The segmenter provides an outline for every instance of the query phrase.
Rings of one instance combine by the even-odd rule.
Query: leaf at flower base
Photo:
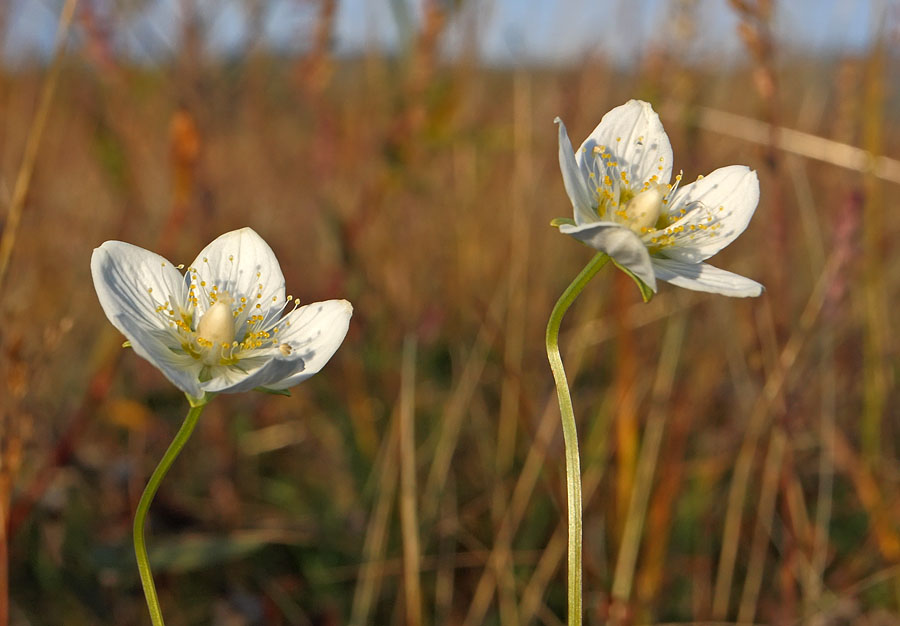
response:
[[[564,224],[572,225],[576,225],[575,219],[562,217],[558,217],[554,218],[550,221],[550,226],[558,228]]]
[[[204,392],[202,396],[198,397],[194,397],[187,393],[184,394],[189,403],[190,407],[196,408],[204,406],[215,397],[216,393]]]
[[[628,275],[636,284],[641,292],[642,298],[645,303],[650,301],[655,293],[653,291],[649,286],[630,270],[626,267],[616,262],[614,258],[612,260],[615,266]]]
[[[264,387],[257,387],[252,390],[272,395],[278,395],[287,397],[291,397],[291,392],[287,389],[272,389]]]
[[[124,348],[131,348],[132,346],[131,342],[127,340],[126,341],[122,343],[121,347]]]

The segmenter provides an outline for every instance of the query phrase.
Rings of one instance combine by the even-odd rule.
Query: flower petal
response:
[[[277,259],[269,246],[256,232],[249,228],[243,228],[220,235],[199,253],[190,269],[196,270],[196,280],[205,282],[203,289],[210,291],[216,286],[219,293],[226,292],[235,298],[246,297],[249,305],[261,304],[255,312],[264,315],[274,304],[279,310],[285,301],[285,281]],[[198,298],[198,312],[203,315],[210,303],[204,298]],[[238,325],[255,307],[250,305],[245,315],[236,319]]]
[[[116,317],[127,315],[137,323],[149,329],[163,329],[168,327],[167,321],[156,312],[156,307],[164,303],[180,306],[184,304],[186,295],[186,282],[184,276],[167,260],[159,255],[134,245],[118,241],[107,241],[93,252],[91,262],[92,278],[102,307],[111,321]]]
[[[576,224],[582,224],[596,221],[597,214],[591,199],[594,195],[589,192],[583,173],[577,165],[571,142],[569,138],[564,124],[558,116],[554,122],[558,124],[559,156],[559,163],[565,188],[573,206]]]
[[[586,176],[590,169],[587,159],[593,156],[595,147],[602,147],[613,156],[619,168],[626,172],[631,186],[639,189],[641,185],[655,175],[659,183],[667,183],[670,179],[672,170],[673,156],[671,145],[660,120],[649,103],[637,100],[631,100],[606,113],[598,125],[581,146],[576,154],[576,161]]]
[[[244,372],[235,367],[221,368],[216,377],[202,385],[203,389],[208,392],[235,393],[252,390],[261,386],[269,386],[294,374],[303,371],[305,366],[303,359],[297,355],[284,356],[276,350],[272,350],[272,355],[263,365],[255,369]]]
[[[281,335],[282,342],[292,346],[292,356],[302,358],[303,366],[302,370],[287,374],[278,380],[259,385],[274,389],[286,389],[310,377],[322,369],[339,347],[347,333],[353,310],[352,306],[347,300],[329,300],[300,307],[284,318],[287,323],[280,325],[284,330]]]
[[[628,268],[655,292],[657,289],[655,276],[648,251],[641,239],[629,229],[613,222],[597,222],[578,226],[573,226],[564,224],[559,227],[560,232],[571,236],[597,250],[604,252],[614,259],[617,263]]]
[[[122,317],[117,322],[110,318],[113,323],[128,339],[136,354],[148,361],[162,372],[164,376],[178,388],[193,397],[198,398],[203,396],[198,376],[201,368],[200,362],[182,352],[173,351],[174,346],[170,343],[172,336],[162,331],[151,331],[135,323],[135,319],[128,317]]]
[[[178,342],[165,317],[157,312],[157,307],[166,306],[176,310],[184,305],[187,290],[185,279],[169,261],[154,253],[124,242],[108,241],[93,251],[91,262],[93,282],[102,308],[113,326],[124,334],[137,354],[152,363],[176,386],[195,397],[200,395],[199,384],[196,379],[196,372],[188,367],[193,365],[193,359],[185,355],[178,355],[170,348],[177,347]]]
[[[674,237],[674,243],[660,251],[663,256],[690,263],[697,263],[711,257],[738,237],[746,228],[757,206],[759,199],[759,184],[756,172],[743,165],[734,165],[715,170],[710,175],[680,188],[669,203],[669,219],[675,220],[668,229],[676,229],[683,226],[683,230]]]
[[[715,267],[704,263],[687,263],[675,260],[653,257],[652,263],[657,277],[679,287],[693,290],[720,294],[733,297],[757,297],[765,290],[762,285],[750,279]]]

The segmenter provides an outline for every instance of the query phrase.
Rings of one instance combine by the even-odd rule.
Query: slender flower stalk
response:
[[[135,513],[133,539],[140,576],[153,626],[165,626],[151,572],[144,534],[147,513],[159,486],[192,433],[207,402],[217,394],[254,390],[289,395],[286,390],[321,370],[341,344],[348,330],[352,307],[346,300],[332,300],[302,306],[285,292],[284,277],[272,250],[253,230],[246,228],[224,234],[203,249],[186,273],[159,255],[124,242],[108,241],[95,250],[91,260],[92,275],[100,304],[111,323],[127,338],[126,345],[155,366],[186,395],[191,407],[182,425],[148,482]]]
[[[153,626],[164,626],[164,623],[151,570],[145,542],[145,523],[147,514],[160,484],[190,437],[206,404],[205,400],[200,403],[193,403],[183,423],[169,447],[148,481],[136,509],[133,530],[133,541],[141,581]]]
[[[582,505],[580,459],[577,432],[573,406],[565,372],[558,345],[559,332],[563,318],[568,309],[587,284],[609,260],[609,256],[601,252],[595,255],[584,269],[580,272],[558,300],[551,313],[546,332],[546,347],[548,358],[555,382],[560,409],[565,448],[567,486],[568,532],[567,584],[568,625],[573,626],[580,625],[582,620]]]

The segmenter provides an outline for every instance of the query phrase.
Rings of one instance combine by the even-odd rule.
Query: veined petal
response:
[[[606,113],[598,125],[583,143],[576,154],[576,161],[582,171],[589,172],[588,159],[595,158],[595,148],[602,149],[611,154],[621,170],[626,172],[631,185],[638,187],[655,175],[659,183],[666,184],[671,178],[673,155],[670,142],[659,118],[649,103],[637,100],[631,100]]]
[[[226,292],[235,298],[246,297],[248,302],[248,311],[253,309],[256,304],[260,304],[259,313],[263,315],[274,305],[280,309],[285,299],[285,281],[277,259],[268,244],[253,230],[247,227],[220,235],[199,253],[190,269],[196,270],[196,279],[206,283],[202,288],[210,292],[214,286],[218,288],[218,293]],[[205,298],[199,298],[197,306],[200,314],[204,313],[210,304]]]
[[[596,222],[579,226],[559,225],[560,232],[571,236],[599,251],[605,252],[619,264],[628,268],[655,292],[657,289],[655,276],[648,251],[645,245],[637,235],[629,229],[618,224],[610,222]]]
[[[565,188],[573,206],[576,224],[583,224],[597,220],[597,214],[592,199],[595,195],[589,192],[586,181],[576,162],[575,155],[564,124],[558,116],[554,122],[558,124],[559,156],[559,163]]]
[[[759,199],[759,183],[756,173],[743,165],[733,165],[715,170],[708,176],[680,188],[669,203],[669,218],[672,223],[667,230],[679,231],[674,235],[672,244],[662,249],[660,253],[667,257],[690,263],[697,263],[711,257],[738,237],[746,228],[757,206]]]
[[[157,307],[162,305],[178,307],[184,305],[187,291],[185,278],[168,260],[159,255],[134,245],[118,241],[107,241],[93,251],[91,262],[92,277],[101,306],[112,323],[121,331],[117,321],[128,316],[135,325],[148,329],[167,329],[168,324],[164,317],[157,313]]]
[[[302,358],[297,355],[284,356],[274,349],[270,358],[261,366],[247,372],[243,372],[236,368],[222,368],[221,372],[216,377],[202,385],[204,391],[212,392],[235,393],[249,391],[261,386],[266,387],[304,369],[305,364]]]
[[[163,373],[166,378],[181,390],[195,398],[203,396],[198,377],[201,367],[199,362],[183,352],[176,352],[172,343],[172,336],[164,331],[154,331],[138,325],[132,317],[120,317],[117,321],[110,317],[110,321],[127,337],[135,353],[148,361]]]
[[[669,259],[654,257],[652,263],[657,277],[679,287],[700,291],[720,294],[733,297],[757,297],[765,290],[762,285],[750,279],[715,267],[704,263],[690,263]]]
[[[353,310],[352,306],[347,300],[329,300],[300,307],[287,316],[280,325],[283,329],[281,340],[292,347],[292,356],[302,359],[303,366],[301,370],[286,374],[279,380],[259,385],[274,389],[285,389],[297,384],[321,370],[340,346],[347,333]]]
[[[163,306],[170,310],[178,311],[185,301],[186,288],[185,277],[161,256],[133,245],[117,241],[107,241],[93,252],[91,262],[92,277],[101,306],[110,321],[129,341],[136,354],[147,360],[160,370],[179,389],[195,397],[201,395],[197,374],[199,368],[194,360],[185,354],[176,352],[178,340],[165,316],[156,310]]]

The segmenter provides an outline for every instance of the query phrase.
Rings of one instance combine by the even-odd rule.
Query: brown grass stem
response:
[[[552,409],[552,401],[548,401],[534,436],[511,497],[510,503],[496,532],[494,540],[495,545],[490,551],[485,568],[472,595],[467,614],[463,622],[463,626],[480,626],[483,622],[495,590],[497,572],[502,570],[504,566],[502,560],[511,555],[506,546],[510,545],[527,508],[530,497],[536,484],[546,458],[546,454],[553,437],[556,421]]]
[[[488,313],[477,334],[462,372],[452,394],[446,404],[440,422],[440,432],[435,445],[430,468],[423,491],[422,519],[427,527],[434,518],[438,509],[442,490],[446,482],[454,452],[458,442],[464,419],[469,413],[469,405],[483,373],[492,344],[496,335],[496,326],[493,320],[499,315],[504,303],[503,293],[496,294],[491,303]]]
[[[420,548],[417,506],[415,442],[415,393],[417,341],[411,333],[404,340],[402,356],[399,425],[400,488],[400,515],[404,569],[403,584],[407,626],[420,626],[422,622],[422,598],[420,576]]]
[[[863,183],[865,201],[863,209],[863,254],[864,258],[862,300],[865,324],[863,364],[864,403],[861,424],[861,444],[865,459],[874,469],[879,466],[884,445],[884,417],[889,399],[890,371],[889,360],[891,351],[892,335],[889,322],[888,305],[885,295],[885,206],[882,185],[874,168],[865,172]],[[885,107],[887,100],[885,81],[887,65],[887,47],[885,30],[886,4],[881,2],[873,11],[875,29],[874,38],[865,73],[862,119],[863,144],[869,153],[877,154],[883,151],[885,143]]]
[[[749,117],[706,107],[698,107],[700,126],[707,130],[760,145],[768,145],[774,141],[775,145],[779,150],[823,162],[856,172],[870,172],[876,178],[900,185],[900,160],[876,154],[861,148],[808,133],[784,127],[778,127],[772,132],[769,124]]]
[[[363,565],[359,566],[357,583],[354,590],[349,626],[365,626],[371,623],[370,615],[373,604],[379,593],[380,585],[384,575],[383,568],[391,510],[392,510],[399,477],[396,463],[399,429],[399,403],[394,411],[387,433],[382,442],[377,459],[373,467],[373,475],[377,478],[376,491],[377,497],[366,529],[362,552]]]
[[[497,429],[497,447],[495,457],[496,480],[492,501],[492,514],[495,524],[500,521],[508,495],[505,480],[513,468],[520,407],[522,362],[524,353],[527,302],[522,285],[527,283],[531,221],[527,212],[521,209],[527,205],[529,190],[525,187],[531,179],[532,164],[530,147],[532,122],[531,105],[531,82],[528,74],[520,69],[513,75],[513,112],[514,177],[519,183],[512,186],[509,210],[511,217],[509,236],[510,259],[508,268],[506,322],[503,334],[504,342],[504,369]],[[497,574],[501,624],[515,626],[519,623],[514,577],[510,558],[501,558],[507,566]],[[496,546],[500,549],[511,550],[511,546]]]
[[[779,427],[774,430],[770,438],[769,449],[764,464],[763,479],[758,507],[756,524],[750,550],[750,555],[744,587],[740,602],[737,621],[742,624],[752,622],[755,616],[765,565],[766,549],[771,537],[778,486],[787,439],[786,433]]]
[[[834,339],[832,329],[827,327],[822,334],[821,391],[821,420],[820,425],[821,447],[819,455],[818,478],[815,518],[815,527],[811,552],[811,565],[806,585],[806,599],[808,607],[818,606],[823,589],[823,583],[829,548],[829,527],[832,520],[836,418],[836,390],[838,386],[838,379],[834,359]]]
[[[827,288],[833,277],[836,262],[831,256],[808,299],[797,326],[780,352],[777,367],[768,377],[761,393],[754,404],[749,417],[729,489],[721,549],[713,598],[712,614],[715,619],[723,619],[728,611],[742,519],[744,502],[757,443],[767,423],[772,406],[780,397],[791,376],[791,370],[821,312]]]
[[[458,527],[459,522],[455,482],[451,477],[444,491],[443,503],[441,509],[441,532],[438,538],[438,562],[436,566],[434,593],[434,624],[447,624],[451,622],[455,585],[456,556],[455,552],[456,544],[455,532],[450,532]]]
[[[666,408],[670,398],[680,354],[686,323],[685,315],[678,315],[670,318],[663,341],[657,372],[652,391],[652,405],[639,455],[634,485],[627,512],[613,579],[612,596],[614,601],[627,604],[630,598],[635,569],[649,500],[653,485],[653,479],[660,450],[668,412]]]
[[[42,85],[37,107],[28,132],[23,158],[15,182],[0,243],[0,287],[1,289],[7,272],[30,186],[43,134],[55,93],[62,67],[67,36],[78,0],[66,0],[61,10],[57,25],[54,56]]]

